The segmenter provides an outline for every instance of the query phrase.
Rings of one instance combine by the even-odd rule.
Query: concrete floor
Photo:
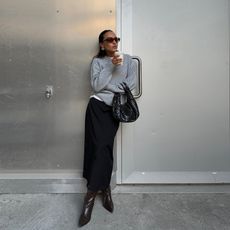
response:
[[[161,230],[230,230],[230,192],[213,193],[203,192],[191,193],[187,192],[183,193],[176,192],[162,193],[142,193],[138,192],[130,193],[118,193],[115,188],[112,193],[114,204],[114,213],[111,213],[104,209],[101,202],[101,195],[99,194],[96,198],[91,220],[88,224],[78,229],[78,221],[82,208],[84,193],[42,194],[0,194],[0,230],[73,230],[77,229],[104,230],[153,230],[151,229]]]

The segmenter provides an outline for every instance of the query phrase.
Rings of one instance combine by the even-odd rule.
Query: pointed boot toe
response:
[[[87,224],[90,220],[91,219],[84,216],[81,216],[79,220],[79,225],[78,223],[79,227],[81,227]]]

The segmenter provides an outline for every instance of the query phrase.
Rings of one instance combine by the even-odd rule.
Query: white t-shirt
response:
[[[93,97],[101,101],[104,101],[102,99],[95,95],[91,95],[90,98]]]

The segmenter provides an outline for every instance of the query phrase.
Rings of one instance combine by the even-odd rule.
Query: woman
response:
[[[86,111],[85,122],[85,141],[83,173],[83,177],[87,179],[87,192],[85,196],[82,213],[79,222],[80,227],[86,224],[90,221],[95,198],[98,192],[101,191],[102,195],[103,206],[109,211],[112,212],[114,207],[111,195],[111,190],[110,183],[113,166],[113,145],[115,136],[119,126],[119,122],[114,119],[112,115],[112,103],[114,92],[119,92],[123,93],[124,91],[120,84],[123,82],[127,83],[131,90],[135,88],[135,67],[130,55],[124,53],[123,58],[115,54],[118,48],[118,43],[120,40],[112,30],[103,30],[99,36],[99,52],[93,59],[91,65],[91,85],[94,93],[90,98]],[[121,99],[125,100],[124,95]]]

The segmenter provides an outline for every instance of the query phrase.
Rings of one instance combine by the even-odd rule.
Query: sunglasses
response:
[[[120,38],[118,37],[109,37],[103,40],[104,41],[108,41],[106,42],[112,43],[114,40],[116,43],[120,41]]]

